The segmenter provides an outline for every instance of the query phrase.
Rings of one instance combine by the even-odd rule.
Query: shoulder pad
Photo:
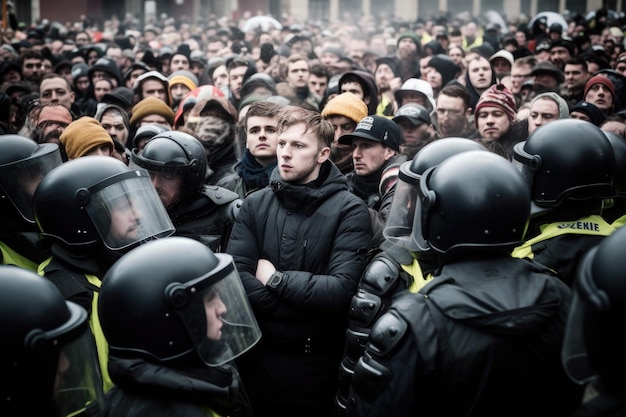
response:
[[[205,186],[202,194],[209,198],[213,203],[219,206],[221,205],[225,205],[239,198],[238,194],[225,188],[220,187],[212,185],[208,186]]]
[[[398,282],[400,277],[400,267],[396,262],[384,256],[378,255],[370,262],[362,276],[360,283],[360,287],[371,293],[381,295],[385,295],[389,293],[394,289]]]
[[[389,313],[386,313],[377,321],[372,330],[369,337],[369,341],[368,345],[369,351],[379,356],[385,356],[390,353],[403,337],[407,330],[408,326],[407,322],[393,314]]]

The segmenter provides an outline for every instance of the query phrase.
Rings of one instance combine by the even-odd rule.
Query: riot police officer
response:
[[[48,257],[49,253],[37,244],[38,238],[32,207],[32,200],[34,192],[42,178],[54,167],[61,165],[62,161],[58,145],[54,144],[39,144],[28,138],[17,135],[3,135],[0,141],[0,259],[2,264],[12,264],[35,271],[38,264]]]
[[[437,265],[433,279],[416,293],[405,292],[395,298],[389,311],[378,320],[371,331],[366,351],[357,364],[347,404],[347,416],[457,416],[506,415],[510,416],[545,415],[567,415],[580,403],[581,389],[568,381],[559,361],[570,292],[567,286],[552,276],[546,268],[531,261],[512,258],[509,252],[523,240],[530,213],[530,193],[519,172],[506,159],[489,152],[471,151],[452,156],[422,174],[419,190],[419,209],[412,228],[410,249],[427,244]]]
[[[393,296],[407,289],[414,293],[423,287],[434,269],[433,259],[429,256],[430,250],[424,243],[408,251],[412,227],[417,212],[419,217],[417,196],[422,175],[426,169],[433,167],[453,155],[469,151],[487,151],[485,147],[473,140],[451,137],[432,142],[422,148],[411,161],[404,162],[400,167],[392,203],[383,232],[384,240],[379,251],[369,264],[360,280],[357,294],[353,298],[351,303],[349,327],[347,333],[346,346],[340,369],[340,390],[336,399],[339,415],[344,414],[351,378],[358,360],[363,354],[369,333],[376,320],[389,309]]]
[[[206,185],[205,180],[210,169],[204,148],[198,140],[187,133],[176,131],[167,131],[156,135],[147,143],[142,151],[134,149],[130,157],[133,166],[145,169],[149,172],[152,182],[176,229],[175,235],[191,237],[204,243],[216,252],[223,252],[226,246],[241,201],[236,193],[221,187]]]
[[[623,347],[626,343],[626,331],[623,324],[626,317],[626,291],[624,276],[626,261],[624,250],[626,246],[626,230],[622,227],[605,239],[585,256],[579,268],[575,285],[574,297],[570,311],[563,351],[563,364],[572,380],[581,384],[589,383],[597,394],[581,406],[575,416],[623,416],[626,411],[626,384],[624,380],[626,369],[626,360],[623,354]]]
[[[532,198],[532,217],[525,242],[513,251],[514,256],[531,258],[557,271],[559,278],[569,285],[573,283],[578,262],[586,252],[615,230],[600,214],[604,200],[614,196],[615,157],[611,144],[604,133],[592,123],[574,119],[556,120],[538,129],[525,141],[514,145],[514,158],[527,182]]]
[[[87,406],[90,411],[98,411],[102,405],[102,387],[92,337],[89,329],[87,312],[75,303],[66,301],[54,285],[33,272],[14,266],[0,266],[0,332],[2,339],[0,346],[0,415],[16,417],[75,415]]]
[[[181,237],[170,237],[147,243],[133,250],[118,261],[106,274],[101,290],[98,309],[104,332],[110,345],[109,368],[111,377],[116,386],[107,394],[107,410],[102,414],[107,417],[163,416],[182,415],[190,417],[212,415],[249,416],[251,412],[247,398],[233,360],[257,343],[261,335],[231,255],[215,254],[207,247],[192,239]]]
[[[33,198],[33,212],[43,240],[50,245],[52,255],[38,266],[38,272],[53,282],[61,291],[65,298],[81,305],[91,314],[96,303],[102,278],[111,265],[126,252],[145,241],[170,235],[174,228],[145,170],[133,170],[115,158],[100,156],[89,156],[67,162],[49,172],[39,185]],[[111,386],[106,369],[106,341],[102,335],[97,316],[91,315],[91,325],[98,347],[98,352],[106,390]]]

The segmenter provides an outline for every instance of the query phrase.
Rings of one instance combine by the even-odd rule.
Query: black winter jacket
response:
[[[190,369],[186,372],[153,364],[140,359],[120,359],[111,355],[109,361],[110,374],[116,385],[107,393],[102,417],[208,417],[212,411],[224,416],[251,416],[249,404],[236,369],[229,365],[213,368],[199,366]]]
[[[371,236],[370,218],[364,202],[349,192],[344,178],[336,166],[327,160],[322,166],[320,177],[315,183],[324,182],[319,185],[295,185],[281,181],[277,168],[272,174],[269,187],[249,195],[244,201],[234,226],[227,252],[232,254],[263,335],[261,342],[238,362],[253,404],[255,396],[275,403],[303,405],[325,403],[330,412],[337,387],[337,374],[345,338],[350,300],[355,293],[358,281],[366,265]],[[288,274],[276,288],[265,287],[255,276],[258,259],[268,259],[278,270]]]

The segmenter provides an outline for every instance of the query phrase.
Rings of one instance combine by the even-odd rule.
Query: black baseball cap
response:
[[[403,137],[398,125],[391,120],[385,117],[376,115],[371,115],[364,118],[358,123],[354,132],[341,136],[338,141],[340,144],[351,145],[354,138],[359,138],[379,142],[386,146],[399,152]]]

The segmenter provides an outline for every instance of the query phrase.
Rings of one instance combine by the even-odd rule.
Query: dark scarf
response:
[[[266,187],[269,183],[269,179],[272,171],[277,165],[277,161],[265,166],[260,165],[250,152],[246,148],[240,163],[237,167],[237,172],[242,178],[248,189],[258,189]]]
[[[379,170],[365,176],[361,176],[354,174],[350,180],[350,187],[352,192],[367,203],[368,207],[372,208],[376,206],[380,199],[379,190],[379,185],[382,173],[387,164],[386,162]]]

